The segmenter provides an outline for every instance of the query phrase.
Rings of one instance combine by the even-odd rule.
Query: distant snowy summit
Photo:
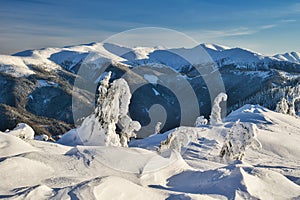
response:
[[[95,57],[95,63],[99,64],[107,62],[121,63],[133,66],[149,63],[160,63],[171,67],[176,70],[180,71],[183,66],[197,64],[201,64],[207,62],[216,62],[219,66],[230,65],[234,64],[238,67],[247,67],[258,64],[267,65],[270,63],[279,63],[283,62],[293,64],[300,65],[300,52],[292,52],[270,56],[265,55],[246,49],[237,47],[233,48],[214,44],[201,44],[192,48],[174,48],[150,47],[137,47],[131,48],[109,43],[91,43],[89,44],[85,44],[73,46],[68,46],[61,48],[47,48],[36,50],[29,50],[10,55],[0,55],[0,71],[3,71],[16,77],[30,75],[35,73],[30,69],[30,65],[43,65],[46,70],[54,70],[62,66],[67,69],[72,71],[74,67],[86,59],[91,59],[91,56]]]

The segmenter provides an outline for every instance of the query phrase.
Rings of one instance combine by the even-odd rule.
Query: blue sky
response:
[[[153,26],[174,29],[182,32],[192,37],[199,43],[214,43],[226,45],[243,47],[267,54],[282,53],[288,51],[300,51],[300,1],[251,0],[253,1],[232,0],[153,0],[149,1],[139,0],[118,1],[114,0],[105,1],[99,0],[91,0],[87,1],[75,0],[0,0],[0,53],[5,54],[15,53],[22,50],[46,47],[58,47],[68,45],[101,41],[114,34],[128,29]]]

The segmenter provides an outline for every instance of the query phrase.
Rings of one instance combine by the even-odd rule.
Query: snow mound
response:
[[[107,177],[98,177],[91,180],[85,181],[73,186],[61,189],[56,192],[52,197],[54,199],[63,199],[69,196],[72,200],[72,197],[76,197],[78,199],[94,199],[98,200],[107,199],[125,199],[123,198],[136,200],[139,199],[164,199],[168,197],[166,193],[150,188],[143,187],[123,178],[120,177],[110,176]]]
[[[257,124],[273,124],[271,120],[265,115],[269,112],[273,112],[268,109],[258,105],[252,105],[248,104],[234,111],[228,115],[225,119],[225,121],[230,122],[235,122],[238,120],[242,121],[240,122],[245,122]]]
[[[222,196],[228,199],[238,199],[238,197],[242,197],[244,199],[252,199],[256,198],[261,199],[289,199],[299,197],[300,193],[300,187],[292,182],[282,175],[276,172],[272,172],[271,170],[264,170],[255,168],[241,164],[234,164],[228,166],[206,171],[185,171],[169,178],[166,186],[152,186],[152,187],[179,192],[198,194],[214,194]]]
[[[20,138],[25,140],[30,139],[34,139],[35,132],[34,131],[30,126],[24,123],[19,123],[13,130],[6,132],[6,133]]]
[[[94,192],[96,193],[96,199],[122,199],[126,196],[127,199],[150,199],[148,200],[157,199],[162,199],[167,198],[168,195],[165,194],[154,189],[149,188],[145,188],[129,181],[128,180],[117,177],[108,177],[103,180],[102,184],[99,185],[94,188]]]
[[[24,189],[20,189],[20,190],[17,195],[6,195],[10,197],[12,198],[10,199],[19,199],[32,200],[49,199],[53,196],[54,190],[50,188],[45,185],[39,185]]]
[[[14,187],[16,188],[25,187],[29,185],[34,185],[39,182],[43,180],[52,176],[54,171],[51,167],[48,166],[44,163],[26,158],[20,157],[11,157],[13,158],[8,158],[1,162],[0,165],[0,170],[1,172],[0,176],[1,180],[1,188],[5,188],[8,189]]]
[[[32,146],[28,143],[17,137],[13,136],[9,134],[0,132],[0,158],[18,155],[29,152],[36,151],[38,150]]]

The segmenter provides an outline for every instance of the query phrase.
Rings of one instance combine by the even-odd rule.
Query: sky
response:
[[[242,47],[268,55],[293,51],[300,51],[300,0],[281,1],[277,0],[253,0],[249,1],[235,0],[137,0],[109,0],[105,1],[101,0],[15,0],[0,0],[0,54],[12,54],[23,50],[47,47],[59,47],[85,43],[100,42],[111,36],[120,32],[136,28],[149,27],[158,27],[172,29],[186,34],[194,39],[199,43],[212,43],[235,47]]]

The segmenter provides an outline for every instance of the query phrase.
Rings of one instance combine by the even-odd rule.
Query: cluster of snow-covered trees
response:
[[[208,124],[208,122],[213,126],[222,124],[222,109],[220,104],[224,101],[225,103],[227,100],[227,94],[223,93],[221,93],[217,95],[217,96],[214,100],[212,107],[210,116],[210,120],[209,121],[203,116],[198,116],[195,122],[195,127],[200,127]]]
[[[277,104],[276,107],[276,111],[284,114],[288,114],[294,116],[296,115],[295,104],[296,101],[299,100],[300,100],[300,87],[299,85],[295,87],[288,87],[285,89],[285,93],[281,99]]]
[[[296,107],[295,103],[300,100],[300,85],[298,84],[299,85],[291,86],[277,87],[262,91],[254,95],[253,95],[249,98],[234,105],[227,110],[234,110],[239,108],[246,104],[258,104],[262,106],[281,113],[286,114],[292,115],[294,116],[296,112]]]

